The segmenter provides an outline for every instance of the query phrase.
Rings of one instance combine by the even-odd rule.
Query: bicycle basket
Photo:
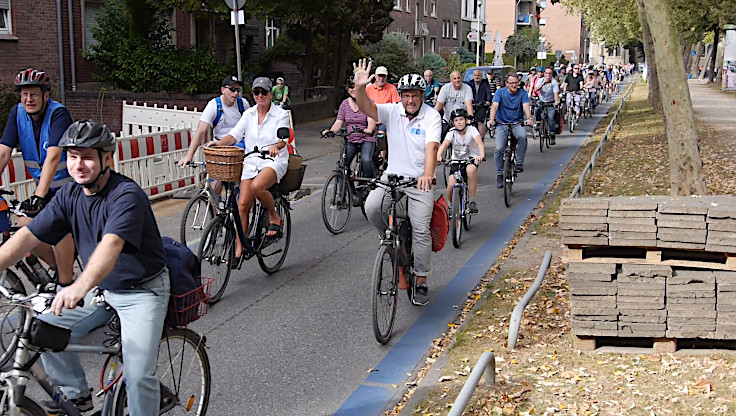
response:
[[[301,164],[303,160],[302,156],[296,155],[289,155],[289,159],[287,171],[281,180],[278,185],[278,190],[282,193],[286,193],[298,190],[301,188],[301,184],[305,173],[306,165]]]
[[[212,179],[231,182],[240,182],[243,164],[244,150],[241,148],[233,146],[210,146],[203,149],[205,157],[207,172]]]
[[[31,324],[30,335],[30,340],[32,345],[40,349],[49,350],[56,352],[63,351],[67,346],[70,340],[71,330],[63,327],[57,326],[41,320],[34,317]]]
[[[195,321],[207,313],[210,295],[210,287],[215,278],[201,277],[202,285],[191,291],[181,295],[172,295],[170,300],[165,322],[167,327],[184,327],[190,323]]]

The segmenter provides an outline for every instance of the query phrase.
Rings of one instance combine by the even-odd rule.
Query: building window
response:
[[[433,17],[437,17],[436,8],[436,0],[430,0],[430,4],[431,16]]]
[[[272,19],[266,21],[265,27],[266,29],[266,47],[272,47],[275,43],[276,39],[278,38],[280,33],[280,29],[275,25],[275,21]]]
[[[448,20],[443,20],[443,30],[442,37],[445,38],[450,38],[450,28],[451,22]]]
[[[452,29],[452,37],[453,39],[457,39],[458,33],[458,22],[453,22]]]
[[[424,0],[423,3],[423,15],[426,16],[428,15],[428,0]]]
[[[394,9],[395,10],[401,10],[401,0],[395,0]]]
[[[436,37],[431,37],[430,40],[430,51],[434,53],[436,53]]]
[[[91,29],[97,25],[97,17],[103,12],[104,2],[87,0],[84,4],[84,29],[85,35],[83,48],[88,49],[98,43],[93,37]]]
[[[0,34],[11,34],[12,32],[11,18],[10,7],[10,0],[0,0]]]
[[[405,11],[408,13],[410,13],[410,4],[412,0],[406,0],[406,6]]]
[[[465,19],[475,19],[475,0],[463,0],[462,7],[462,17]]]

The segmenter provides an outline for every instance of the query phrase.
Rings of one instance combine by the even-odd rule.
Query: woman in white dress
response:
[[[234,128],[221,140],[211,142],[215,145],[232,145],[236,143],[238,138],[243,137],[245,145],[245,154],[252,152],[256,146],[261,151],[268,150],[270,157],[265,159],[258,154],[252,154],[245,157],[241,179],[239,203],[239,212],[244,231],[248,228],[248,214],[257,198],[269,212],[269,220],[270,224],[267,235],[272,236],[281,235],[281,220],[275,208],[275,202],[271,194],[268,190],[285,175],[288,165],[288,159],[287,142],[277,137],[277,130],[281,127],[289,127],[288,113],[278,106],[272,104],[272,81],[266,77],[257,77],[252,84],[252,92],[256,105],[246,110]],[[242,246],[239,241],[236,250],[236,257],[240,257],[242,253]]]

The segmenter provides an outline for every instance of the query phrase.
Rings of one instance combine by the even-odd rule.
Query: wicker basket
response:
[[[210,178],[223,181],[234,182],[240,181],[243,165],[244,149],[233,146],[210,146],[203,149],[205,157],[207,172]]]

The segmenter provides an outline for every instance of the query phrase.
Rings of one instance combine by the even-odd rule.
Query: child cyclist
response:
[[[452,159],[458,160],[473,158],[473,163],[467,165],[466,170],[470,195],[470,213],[477,213],[478,211],[475,200],[477,185],[477,167],[484,158],[484,148],[479,131],[473,126],[469,124],[469,117],[466,109],[462,108],[453,110],[450,117],[454,126],[447,134],[437,153],[438,162],[442,162],[442,156],[447,148],[452,144]],[[452,163],[447,181],[448,185],[447,192],[449,201],[451,200],[452,190],[455,183],[454,173],[459,167],[457,163]]]

